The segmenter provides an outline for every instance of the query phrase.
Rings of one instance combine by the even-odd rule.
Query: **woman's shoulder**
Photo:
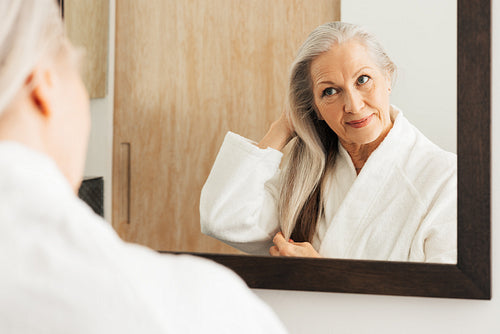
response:
[[[398,155],[398,167],[405,176],[420,192],[427,193],[430,188],[436,188],[440,187],[445,183],[451,182],[456,184],[457,164],[457,154],[446,151],[431,141],[421,132],[407,120],[403,119],[400,133],[401,139],[401,146]]]
[[[440,147],[429,139],[419,130],[408,122],[409,128],[407,131],[413,133],[413,140],[408,143],[408,161],[407,168],[411,169],[415,167],[431,167],[440,172],[444,170],[456,170],[457,158],[457,154],[447,151]]]

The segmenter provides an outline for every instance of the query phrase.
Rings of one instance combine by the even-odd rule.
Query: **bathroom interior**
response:
[[[500,193],[500,146],[496,145],[500,120],[495,111],[500,107],[500,87],[494,79],[500,65],[500,7],[499,2],[454,0],[437,1],[389,0],[227,0],[205,1],[153,0],[145,2],[130,0],[64,0],[63,13],[68,34],[73,43],[86,48],[86,64],[83,74],[91,99],[92,127],[80,196],[117,231],[122,239],[147,246],[161,252],[190,253],[212,259],[229,267],[241,276],[258,296],[271,307],[291,333],[356,333],[373,332],[396,333],[500,332],[498,294],[496,290],[500,234],[494,224],[500,217],[495,201]],[[426,136],[446,150],[458,154],[458,263],[454,265],[328,259],[270,258],[250,256],[200,232],[199,202],[201,190],[227,131],[234,131],[254,140],[261,138],[273,120],[279,117],[286,90],[288,70],[297,49],[310,31],[320,24],[338,20],[364,25],[376,34],[398,64],[399,73],[391,99]],[[476,127],[475,119],[484,121]]]

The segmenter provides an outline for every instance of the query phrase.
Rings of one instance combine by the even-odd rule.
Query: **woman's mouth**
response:
[[[370,122],[374,114],[372,114],[364,118],[358,120],[354,120],[346,123],[348,125],[355,128],[361,128],[367,126]]]

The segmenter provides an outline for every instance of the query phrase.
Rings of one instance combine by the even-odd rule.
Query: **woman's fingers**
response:
[[[285,119],[281,118],[273,122],[269,130],[266,134],[257,145],[259,147],[263,149],[270,147],[277,150],[281,151],[294,136],[294,131],[290,129],[289,122]]]
[[[319,254],[309,242],[305,242],[301,243],[295,243],[295,244],[298,249],[298,253],[301,254],[296,256],[309,257],[317,257],[317,258],[321,257]]]
[[[273,239],[274,246],[270,248],[276,248],[273,250],[274,256],[294,256],[293,245],[287,242],[284,236],[281,232],[278,232]]]
[[[273,240],[274,246],[271,247],[269,251],[272,256],[294,256],[295,253],[293,248],[293,244],[287,242],[282,232],[278,232],[274,237]]]
[[[272,256],[280,256],[279,250],[276,246],[272,246],[269,250],[269,254]]]
[[[278,232],[273,239],[274,246],[271,247],[269,251],[270,255],[275,256],[285,256],[308,257],[320,257],[320,256],[309,242],[295,243],[291,238],[288,242],[286,240],[281,232]]]
[[[273,243],[279,248],[281,248],[288,244],[282,233],[283,232],[279,232],[274,236],[273,241]]]

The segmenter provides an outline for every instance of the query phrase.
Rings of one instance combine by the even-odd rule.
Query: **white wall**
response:
[[[399,69],[399,74],[392,92],[391,102],[402,109],[406,117],[430,139],[444,149],[456,153],[456,93],[457,63],[456,59],[457,41],[457,0],[347,0],[341,2],[341,17],[342,21],[363,25],[378,37],[384,47]]]
[[[494,228],[500,221],[500,159],[500,85],[496,79],[500,72],[500,2],[492,0],[492,154],[492,289],[493,293],[491,301],[462,300],[408,297],[376,296],[333,293],[320,293],[262,290],[256,290],[257,294],[265,301],[270,304],[292,333],[420,333],[500,333],[500,260],[500,228]]]
[[[273,290],[254,290],[257,294],[273,308],[292,333],[419,333],[500,333],[500,292],[496,287],[500,286],[500,229],[492,228],[492,269],[493,299],[489,301],[462,300],[362,295],[333,293],[279,291]],[[106,190],[106,216],[110,215],[111,181],[113,87],[114,49],[114,26],[115,0],[110,0],[111,6],[109,75],[108,96],[104,99],[92,101],[91,105],[93,120],[93,127],[88,154],[87,175],[104,175]],[[492,220],[494,224],[500,221],[500,206],[493,205],[500,202],[500,144],[500,96],[500,85],[492,79],[492,192]],[[496,74],[500,74],[500,3],[493,1],[493,65],[492,78],[496,78]]]
[[[105,98],[97,99],[92,99],[90,103],[91,119],[91,128],[84,176],[102,176],[104,179],[104,207],[105,219],[110,222],[111,220],[111,213],[112,183],[112,152],[113,130],[114,74],[115,16],[115,0],[110,0],[109,36],[108,41],[109,45],[108,64],[108,71],[107,94]]]

